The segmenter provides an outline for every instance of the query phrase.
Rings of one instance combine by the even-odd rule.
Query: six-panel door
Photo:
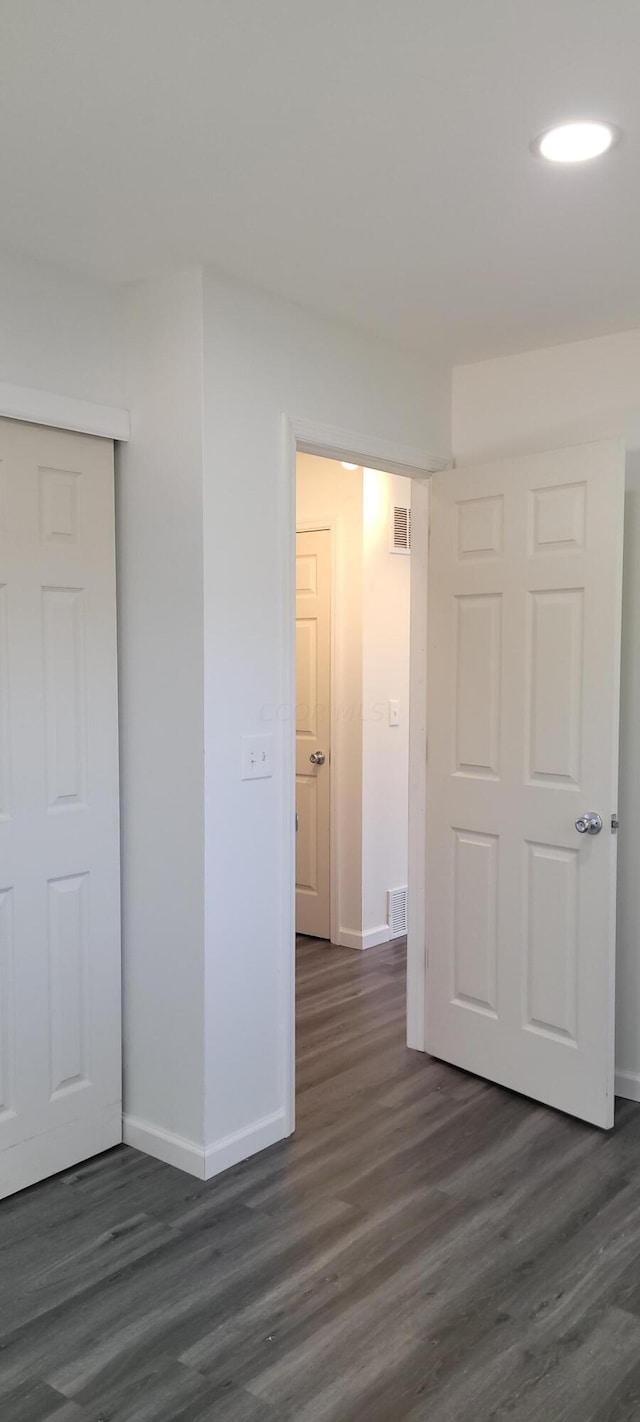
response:
[[[330,835],[331,665],[331,533],[327,530],[297,532],[296,543],[296,808],[298,819],[296,842],[296,928],[299,933],[330,939],[331,928]],[[322,763],[313,763],[309,757],[318,754],[325,757]]]
[[[5,420],[0,422],[0,1195],[5,1195],[112,1145],[121,1138],[121,1029],[113,448],[110,442]]]
[[[593,445],[440,474],[433,479],[430,560],[428,697],[427,1050],[440,1057],[603,1126],[612,1125],[616,842],[609,825],[616,809],[624,466],[623,450],[616,444]],[[579,835],[574,824],[587,811],[600,811],[604,824],[599,836]]]

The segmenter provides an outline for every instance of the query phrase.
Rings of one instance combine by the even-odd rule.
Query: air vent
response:
[[[395,505],[393,509],[393,517],[391,535],[391,552],[410,554],[411,544],[411,508]]]
[[[397,938],[407,935],[407,886],[388,891],[388,921],[391,939]]]

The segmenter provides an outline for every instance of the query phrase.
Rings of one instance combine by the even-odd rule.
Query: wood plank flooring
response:
[[[299,943],[298,1130],[296,1136],[206,1185],[124,1147],[0,1204],[0,1417],[3,1422],[488,1422],[629,1422],[640,1417],[640,1107],[620,1102],[615,1132],[604,1134],[413,1052],[404,1047],[405,950],[395,944],[359,954],[306,940]]]

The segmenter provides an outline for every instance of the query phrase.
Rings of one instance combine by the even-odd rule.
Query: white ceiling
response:
[[[0,245],[109,281],[124,282],[189,262],[210,262],[270,289],[424,351],[463,360],[640,325],[640,0],[0,0]],[[529,139],[555,120],[583,115],[611,118],[625,131],[622,145],[602,160],[572,170],[547,166],[529,154]]]

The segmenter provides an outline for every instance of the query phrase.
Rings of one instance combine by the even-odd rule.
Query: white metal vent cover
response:
[[[388,891],[388,923],[390,930],[390,939],[407,935],[407,886]]]
[[[400,505],[394,505],[392,512],[391,543],[391,552],[409,554],[411,550],[411,508]]]

